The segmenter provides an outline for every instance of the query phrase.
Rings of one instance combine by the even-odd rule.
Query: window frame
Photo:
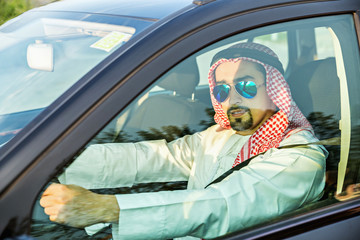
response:
[[[184,11],[182,15],[166,18],[128,42],[127,47],[116,52],[92,70],[41,114],[7,145],[1,151],[0,162],[2,166],[0,176],[5,181],[0,181],[1,198],[1,204],[14,207],[5,210],[0,219],[8,222],[5,217],[16,216],[19,222],[25,221],[25,225],[29,227],[29,218],[32,212],[32,207],[41,189],[72,157],[82,147],[116,115],[145,89],[168,70],[184,59],[198,50],[220,40],[247,30],[271,24],[319,16],[327,16],[331,13],[346,13],[353,14],[355,19],[359,16],[353,13],[360,4],[353,1],[353,5],[335,1],[312,2],[304,4],[284,5],[279,1],[274,2],[279,6],[261,9],[261,3],[248,3],[242,6],[236,6],[236,0],[226,6],[222,5],[224,1],[218,1],[194,8],[190,11]],[[325,225],[360,214],[360,199],[332,205],[324,209],[318,209],[296,218],[292,218],[275,224],[271,224],[239,235],[235,233],[234,237],[243,237],[248,236],[259,237],[271,234],[276,234],[270,236],[282,236],[289,230],[291,235],[310,230],[317,226]],[[21,223],[14,227],[13,231],[19,234],[27,232]],[[16,209],[14,202],[18,199],[25,199],[21,208]],[[148,48],[147,42],[155,43],[152,48]],[[359,35],[359,23],[355,26]]]

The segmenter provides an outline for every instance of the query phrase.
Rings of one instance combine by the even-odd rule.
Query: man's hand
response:
[[[40,204],[44,209],[45,213],[49,216],[50,220],[59,223],[81,228],[87,226],[98,223],[113,222],[117,222],[119,215],[119,208],[115,196],[111,195],[100,195],[78,186],[74,185],[51,184],[44,192],[40,200]]]

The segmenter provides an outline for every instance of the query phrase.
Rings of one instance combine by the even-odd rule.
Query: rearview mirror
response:
[[[41,41],[36,41],[36,43],[32,44],[29,45],[27,49],[27,62],[29,67],[36,70],[49,71],[53,71],[54,64],[53,63],[53,46],[50,44],[46,44]]]

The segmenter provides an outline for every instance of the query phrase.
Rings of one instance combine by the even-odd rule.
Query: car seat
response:
[[[340,83],[337,74],[336,64],[334,58],[327,58],[327,59],[312,61],[300,67],[292,73],[290,75],[287,80],[288,82],[294,99],[300,109],[312,125],[314,129],[316,136],[321,140],[340,136],[339,121],[341,116],[340,101]],[[329,153],[326,164],[326,178],[327,188],[332,188],[325,191],[325,195],[333,191],[333,187],[336,186],[337,171],[338,163],[340,159],[340,146],[325,146]]]
[[[165,90],[157,93],[152,91],[136,108],[132,109],[125,123],[121,128],[121,134],[129,139],[133,141],[157,139],[164,138],[169,141],[186,134],[190,134],[204,129],[202,122],[208,120],[209,116],[206,113],[206,109],[210,107],[196,98],[195,89],[199,82],[199,74],[196,62],[188,59],[177,66],[165,75],[158,81],[157,85]]]
[[[328,59],[319,60],[310,62],[300,67],[289,76],[288,80],[292,93],[293,98],[306,117],[315,112],[322,112],[325,116],[332,115],[335,119],[340,120],[340,96],[339,79],[337,75],[335,60],[334,58],[326,58]]]

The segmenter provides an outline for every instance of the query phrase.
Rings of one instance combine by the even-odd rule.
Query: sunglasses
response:
[[[257,93],[257,89],[263,85],[265,84],[262,84],[258,86],[252,81],[241,81],[234,85],[234,86],[237,93],[243,97],[250,99],[255,97]],[[213,94],[216,100],[221,103],[228,99],[231,87],[230,85],[226,84],[222,84],[220,85],[216,85],[213,90]]]

